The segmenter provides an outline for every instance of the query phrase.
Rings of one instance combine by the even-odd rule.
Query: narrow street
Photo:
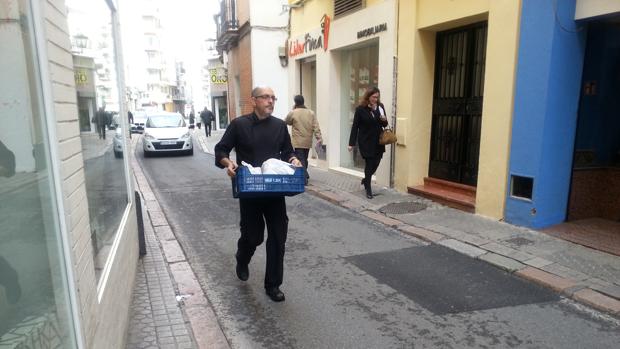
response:
[[[234,273],[236,241],[238,237],[238,204],[231,196],[230,181],[222,170],[215,168],[213,156],[197,150],[193,157],[173,156],[144,159],[141,149],[137,147],[136,155],[170,225],[213,308],[224,333],[232,348],[393,348],[412,347],[437,348],[488,347],[575,348],[610,348],[620,343],[619,320],[567,299],[550,290],[516,277],[490,265],[441,246],[424,242],[307,193],[288,199],[289,233],[285,258],[285,281],[282,288],[287,297],[284,303],[272,303],[264,293],[263,282],[265,258],[264,245],[259,246],[250,266],[250,278],[246,283],[237,279]]]

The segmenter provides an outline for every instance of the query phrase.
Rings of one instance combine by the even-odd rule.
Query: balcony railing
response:
[[[236,0],[222,0],[220,3],[220,12],[215,18],[217,30],[217,42],[216,47],[219,52],[230,49],[228,48],[237,42],[239,25],[236,15]]]

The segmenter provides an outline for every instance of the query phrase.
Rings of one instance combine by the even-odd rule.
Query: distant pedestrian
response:
[[[229,125],[220,141],[215,147],[215,165],[220,168],[225,168],[229,177],[235,177],[238,165],[243,161],[259,168],[266,159],[277,157],[296,166],[303,166],[295,156],[286,124],[272,115],[276,99],[271,88],[256,87],[251,94],[251,98],[254,109],[253,113],[235,118]],[[249,276],[248,265],[256,249],[264,240],[264,229],[266,224],[268,235],[266,242],[266,269],[264,281],[265,292],[273,302],[285,301],[285,296],[279,288],[283,281],[283,260],[288,229],[288,220],[284,195],[275,197],[247,198],[239,198],[241,236],[237,242],[236,265],[237,278],[245,282]],[[230,152],[234,149],[236,153],[236,162],[229,158]]]
[[[304,97],[301,95],[297,95],[293,98],[295,104],[293,110],[289,112],[285,120],[286,124],[291,125],[292,129],[291,135],[292,143],[298,157],[302,163],[305,169],[306,185],[308,184],[309,176],[307,169],[308,167],[308,159],[309,151],[312,146],[312,136],[314,135],[318,143],[322,143],[322,137],[318,121],[314,112],[306,107],[304,104]]]
[[[205,133],[207,137],[211,136],[212,123],[215,119],[215,115],[205,106],[201,113],[200,112],[200,117],[205,126]]]
[[[128,111],[128,121],[130,125],[133,124],[134,120],[133,115],[131,111]]]
[[[376,172],[385,150],[385,145],[379,144],[379,138],[382,130],[388,123],[384,106],[380,101],[380,90],[376,87],[372,87],[365,92],[355,112],[350,134],[348,149],[350,153],[356,145],[365,161],[364,178],[362,182],[365,188],[367,198],[372,199],[371,181],[372,175]]]
[[[92,121],[95,123],[96,127],[99,137],[99,139],[105,139],[106,137],[107,114],[104,107],[103,106],[99,108],[99,109],[95,114]]]
[[[192,109],[189,115],[189,124],[190,124],[189,128],[192,129],[194,128],[195,117],[194,110]]]

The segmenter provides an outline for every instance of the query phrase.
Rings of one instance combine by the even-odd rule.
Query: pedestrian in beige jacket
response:
[[[286,124],[291,125],[292,129],[291,136],[292,144],[295,149],[297,156],[304,166],[306,175],[306,186],[308,183],[309,176],[307,171],[308,165],[308,157],[309,151],[312,146],[312,136],[314,135],[318,143],[322,143],[322,137],[318,121],[313,111],[307,108],[304,104],[304,98],[300,95],[296,95],[294,98],[295,105],[293,109],[287,116],[285,120]]]

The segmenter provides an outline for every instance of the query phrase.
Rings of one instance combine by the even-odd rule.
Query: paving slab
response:
[[[469,256],[474,258],[482,255],[486,253],[487,251],[454,239],[447,239],[437,242],[441,245]]]
[[[525,268],[525,265],[513,259],[500,255],[490,252],[489,252],[477,257],[480,259],[507,271],[512,272]]]

